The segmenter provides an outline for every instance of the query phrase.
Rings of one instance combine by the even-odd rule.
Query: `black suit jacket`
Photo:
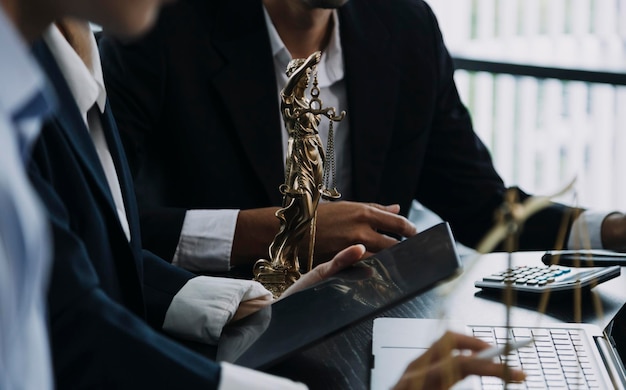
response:
[[[58,388],[216,388],[219,378],[219,366],[190,351],[152,329],[145,320],[150,321],[154,328],[160,329],[167,309],[177,291],[194,275],[179,269],[150,253],[142,250],[137,210],[130,173],[109,107],[101,117],[107,141],[119,178],[132,238],[129,243],[121,227],[105,175],[90,136],[68,87],[47,46],[40,41],[34,47],[35,55],[48,75],[58,97],[59,107],[52,120],[46,123],[33,152],[33,160],[29,168],[32,181],[48,211],[54,237],[54,260],[49,294],[50,332],[56,383]]]
[[[100,45],[104,63],[105,78],[133,171],[144,228],[144,243],[168,260],[172,258],[187,208],[251,208],[281,205],[278,187],[284,180],[277,91],[272,54],[260,0],[221,2],[181,0],[164,10],[156,29],[138,43],[126,45],[105,36]],[[458,241],[474,247],[492,225],[495,210],[503,201],[505,186],[493,167],[489,153],[472,129],[471,118],[460,100],[453,79],[453,66],[431,9],[421,0],[352,0],[339,10],[340,33],[344,59],[352,153],[353,200],[386,204],[400,203],[402,214],[408,213],[412,199],[416,199],[449,222]],[[528,221],[519,245],[524,249],[553,248],[561,223],[569,224],[569,208],[555,204]]]

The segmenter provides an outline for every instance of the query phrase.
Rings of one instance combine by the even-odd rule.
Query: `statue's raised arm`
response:
[[[289,64],[286,71],[288,78],[286,85],[281,92],[281,96],[290,96],[294,94],[296,87],[303,82],[304,77],[306,80],[305,90],[308,85],[310,72],[320,61],[321,57],[321,51],[316,51],[307,58],[305,59],[294,59]],[[304,96],[304,90],[301,95]]]

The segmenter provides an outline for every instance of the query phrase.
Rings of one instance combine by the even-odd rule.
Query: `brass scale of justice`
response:
[[[253,269],[254,279],[264,285],[277,298],[301,276],[300,261],[308,232],[308,250],[306,254],[305,273],[312,269],[315,238],[317,209],[320,198],[328,200],[338,200],[342,195],[336,190],[336,182],[333,123],[343,120],[346,114],[344,110],[337,116],[335,107],[324,107],[320,95],[317,77],[317,66],[321,58],[321,52],[317,51],[305,59],[295,59],[290,62],[286,71],[288,79],[286,85],[281,91],[281,113],[289,136],[285,173],[285,181],[278,189],[283,195],[282,208],[275,213],[280,222],[280,228],[269,248],[269,260],[261,259],[256,262]],[[329,119],[329,127],[326,152],[318,133],[318,126],[323,116]],[[309,98],[305,96],[312,75],[313,79]]]

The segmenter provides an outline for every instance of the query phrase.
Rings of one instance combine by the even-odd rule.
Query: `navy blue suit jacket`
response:
[[[100,44],[107,87],[135,179],[146,247],[170,260],[177,244],[186,208],[255,208],[281,205],[279,186],[284,180],[283,150],[274,63],[261,0],[224,1],[180,0],[164,9],[156,29],[139,42],[126,45],[105,35]],[[351,135],[353,200],[401,205],[401,212],[406,215],[414,198],[448,221],[458,241],[474,247],[493,224],[494,212],[502,202],[506,188],[495,170],[487,149],[473,131],[471,119],[459,97],[453,79],[453,65],[430,7],[422,0],[351,0],[339,10],[340,34],[344,59],[348,106],[347,113]],[[521,249],[552,249],[563,221],[568,227],[572,209],[555,204],[528,221],[519,241]]]
[[[109,107],[101,117],[108,145],[117,170],[132,238],[129,243],[121,227],[105,175],[90,136],[68,87],[50,51],[42,41],[34,45],[34,54],[48,75],[59,100],[58,111],[44,127],[34,150],[30,173],[32,181],[48,211],[54,237],[54,259],[49,295],[50,332],[56,383],[58,388],[133,388],[217,388],[220,372],[219,366],[155,331],[161,328],[167,308],[176,292],[194,275],[175,267],[147,251],[142,251],[136,202],[128,167]]]

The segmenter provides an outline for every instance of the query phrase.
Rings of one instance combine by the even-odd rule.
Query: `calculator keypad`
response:
[[[520,265],[490,274],[475,282],[476,287],[489,290],[498,290],[511,289],[515,291],[529,293],[539,293],[549,290],[555,292],[564,292],[584,288],[591,288],[605,281],[620,275],[620,266],[602,267],[592,267],[574,268],[556,265],[542,265],[538,266]]]
[[[482,281],[493,282],[499,282],[518,285],[543,286],[555,282],[559,276],[572,272],[570,268],[556,266],[518,266],[484,277]]]

